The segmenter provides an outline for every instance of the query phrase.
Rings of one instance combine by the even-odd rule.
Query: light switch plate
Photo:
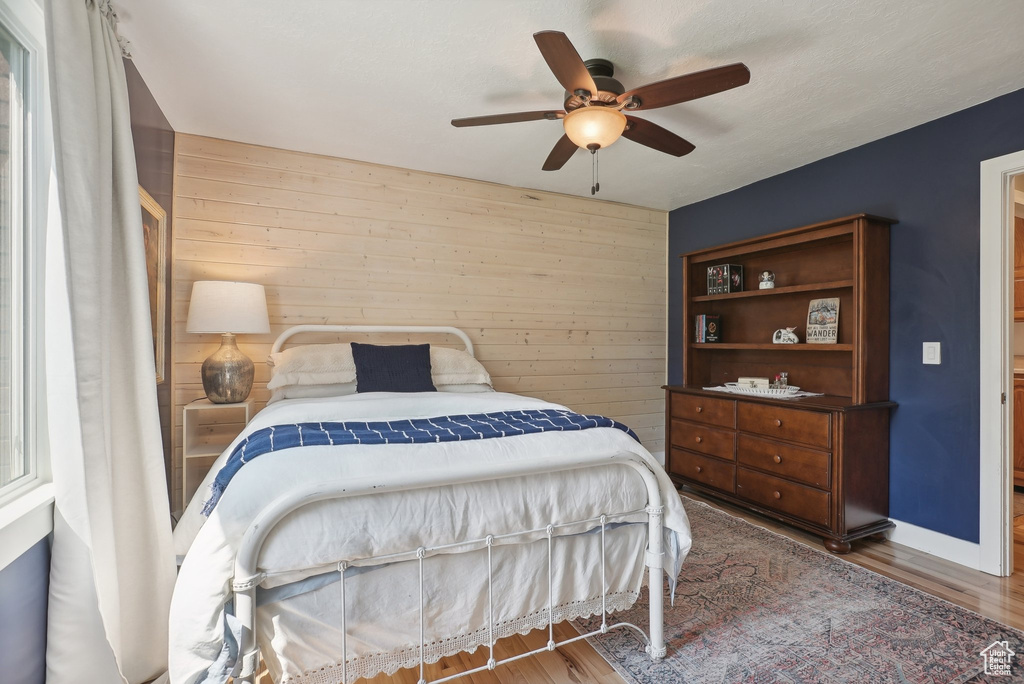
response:
[[[941,365],[941,342],[923,342],[923,364],[930,365]]]

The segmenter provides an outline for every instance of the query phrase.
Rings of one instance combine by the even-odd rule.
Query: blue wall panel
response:
[[[671,211],[669,218],[669,383],[681,382],[681,266],[676,254],[860,212],[873,213],[900,221],[891,231],[890,397],[900,405],[892,415],[890,516],[907,522],[973,542],[979,541],[979,336],[988,332],[979,330],[979,243],[980,161],[1024,149],[1024,89],[965,110],[710,199]],[[923,366],[921,342],[942,342],[942,366]]]
[[[171,245],[174,226],[173,195],[173,174],[174,132],[133,61],[126,59],[124,63],[129,98],[131,125],[139,183],[167,213],[167,226],[165,246],[166,255],[165,262],[167,273],[171,273]],[[166,291],[165,334],[164,342],[167,355],[161,374],[164,380],[156,385],[165,460],[165,471],[169,483],[173,481],[170,444],[172,424],[169,373],[171,348],[172,313],[171,300],[172,287],[167,287]],[[173,486],[169,486],[169,494],[173,495]]]
[[[0,679],[6,684],[42,684],[45,680],[45,663],[50,552],[48,539],[43,539],[0,572]]]

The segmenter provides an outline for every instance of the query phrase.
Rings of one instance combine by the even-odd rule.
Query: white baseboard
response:
[[[896,526],[888,535],[891,541],[965,566],[974,569],[980,569],[980,545],[908,523],[893,519]]]
[[[892,519],[896,527],[888,533],[889,539],[893,542],[963,565],[972,569],[980,569],[980,545],[908,523]],[[665,466],[665,451],[650,452],[657,461]]]

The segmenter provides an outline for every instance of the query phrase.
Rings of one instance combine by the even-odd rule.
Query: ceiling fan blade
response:
[[[595,95],[598,90],[594,81],[575,48],[564,33],[556,31],[541,31],[533,35],[542,55],[556,78],[566,91],[573,93],[577,90],[585,90]]]
[[[616,100],[621,104],[631,97],[639,101],[639,106],[631,110],[646,110],[668,106],[700,98],[747,84],[750,79],[750,71],[742,62],[731,65],[713,68],[676,77],[653,83],[630,90],[619,96]]]
[[[548,156],[542,168],[545,171],[552,171],[561,169],[578,148],[576,144],[571,141],[567,135],[563,135],[556,144]]]
[[[450,123],[456,127],[466,127],[521,122],[539,120],[556,120],[564,118],[565,112],[561,110],[552,110],[550,111],[537,111],[513,113],[454,119]]]
[[[658,125],[648,121],[627,115],[627,126],[622,135],[626,138],[659,151],[678,157],[684,156],[696,149],[693,144],[677,135]]]

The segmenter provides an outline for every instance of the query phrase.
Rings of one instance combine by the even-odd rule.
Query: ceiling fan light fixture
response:
[[[574,144],[583,149],[595,149],[604,148],[617,141],[626,128],[627,120],[622,112],[614,108],[594,105],[582,107],[568,112],[563,120],[564,132]]]

